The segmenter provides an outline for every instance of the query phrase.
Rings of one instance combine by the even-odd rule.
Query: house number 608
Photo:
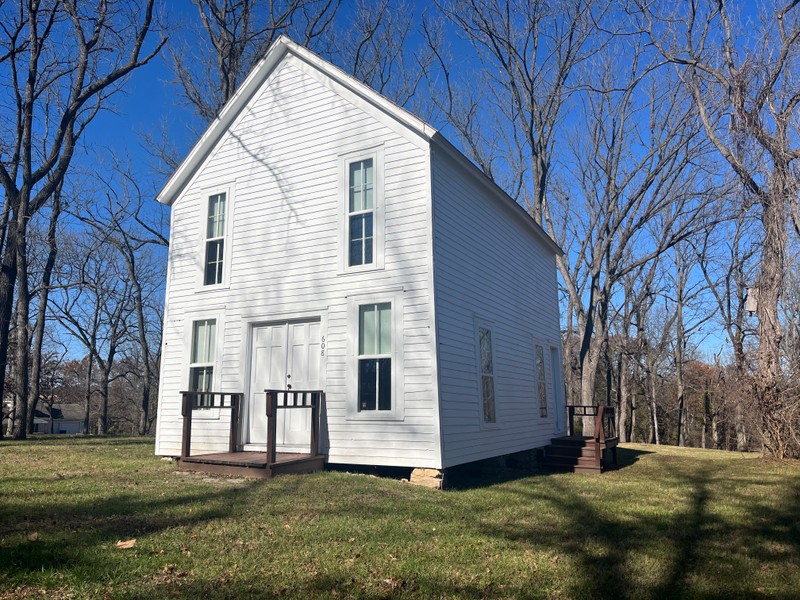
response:
[[[320,346],[321,350],[321,356],[324,356],[325,354],[325,346],[326,348],[325,340],[325,336],[322,336],[321,338],[321,342]]]

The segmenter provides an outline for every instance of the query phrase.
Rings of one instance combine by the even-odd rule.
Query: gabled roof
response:
[[[61,404],[53,406],[51,410],[45,405],[35,410],[34,417],[41,419],[49,419],[51,415],[54,420],[82,421],[84,417],[84,406],[77,404]]]
[[[434,144],[455,160],[484,187],[503,202],[511,204],[528,223],[535,233],[554,253],[563,254],[562,250],[519,204],[491,180],[432,126],[306,48],[294,42],[283,34],[271,46],[267,53],[254,67],[234,95],[211,123],[190,152],[156,197],[159,202],[172,205],[226,132],[249,103],[270,75],[286,56],[290,54],[307,63],[369,104],[375,107],[410,130],[428,143]]]
[[[436,129],[406,110],[392,102],[332,64],[282,34],[271,46],[267,53],[254,67],[234,95],[226,104],[217,117],[211,123],[194,147],[156,197],[158,201],[170,205],[174,202],[199,167],[228,129],[286,55],[290,54],[309,64],[401,123],[427,141],[436,133]]]

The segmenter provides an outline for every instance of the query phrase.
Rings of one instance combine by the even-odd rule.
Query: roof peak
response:
[[[234,94],[222,108],[217,117],[213,119],[192,149],[157,195],[158,201],[169,205],[173,204],[218,142],[269,77],[288,54],[295,56],[346,88],[367,102],[390,116],[428,142],[438,131],[426,122],[307,48],[293,41],[286,34],[281,34],[272,44],[264,56],[255,65]]]

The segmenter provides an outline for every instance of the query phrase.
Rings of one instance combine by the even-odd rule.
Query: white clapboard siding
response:
[[[215,387],[224,392],[244,392],[248,384],[246,360],[249,329],[253,322],[275,321],[297,316],[319,315],[326,340],[326,355],[321,364],[326,397],[321,440],[331,462],[426,467],[441,467],[435,376],[434,328],[430,266],[432,250],[428,145],[412,132],[405,134],[377,106],[367,110],[318,73],[314,67],[290,54],[282,60],[215,147],[173,205],[168,291],[157,434],[157,454],[178,455],[181,439],[180,392],[188,383],[189,328],[195,319],[219,315]],[[346,396],[346,369],[354,357],[347,355],[347,335],[353,335],[354,324],[348,321],[348,295],[367,291],[398,293],[402,299],[403,329],[403,421],[347,421],[347,403],[356,401]],[[342,153],[382,147],[385,216],[384,270],[339,275],[339,184]],[[203,290],[201,283],[204,191],[223,185],[233,186],[232,237],[226,240],[226,252],[230,252],[228,288]],[[218,419],[197,421],[193,430],[193,452],[225,451],[228,443],[228,416],[223,410]]]
[[[549,346],[554,345],[560,349],[555,260],[552,250],[533,234],[524,222],[526,217],[488,192],[485,185],[442,150],[434,146],[432,157],[435,295],[437,323],[439,389],[444,467],[546,445],[555,432]],[[476,347],[476,318],[490,323],[492,334],[495,384],[496,424],[483,424]],[[540,418],[534,358],[534,339],[544,347],[549,406],[547,418]]]

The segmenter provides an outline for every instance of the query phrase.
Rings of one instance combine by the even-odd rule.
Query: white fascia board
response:
[[[564,251],[530,215],[521,205],[512,198],[440,133],[436,133],[431,139],[431,143],[434,144],[459,165],[465,173],[469,174],[485,190],[503,204],[512,210],[523,224],[533,233],[535,238],[544,243],[547,248],[557,256],[564,255]]]
[[[266,54],[255,66],[234,95],[226,104],[218,116],[209,125],[206,130],[190,152],[156,197],[160,202],[171,206],[222,137],[287,53],[291,53],[378,108],[428,141],[438,132],[425,122],[392,102],[334,65],[321,58],[309,50],[292,41],[286,35],[281,35],[272,45]]]

